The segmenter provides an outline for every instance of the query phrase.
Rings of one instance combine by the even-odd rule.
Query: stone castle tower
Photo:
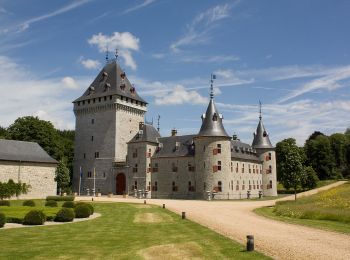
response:
[[[257,154],[262,162],[262,174],[263,192],[264,196],[277,196],[277,185],[276,178],[277,180],[276,159],[275,149],[272,145],[269,138],[269,135],[264,126],[262,121],[261,108],[260,104],[260,112],[259,121],[255,134],[254,132],[254,137],[252,147],[257,150]]]
[[[105,194],[110,193],[125,192],[126,187],[116,187],[117,178],[125,179],[119,182],[122,186],[125,181],[127,147],[127,143],[139,130],[139,123],[144,121],[144,115],[147,110],[147,102],[142,99],[137,93],[134,86],[130,83],[125,73],[120,67],[116,60],[112,60],[107,63],[81,97],[73,101],[76,121],[73,183],[74,191],[86,194],[88,188],[91,193],[94,187],[96,188],[95,193],[100,192]],[[79,191],[80,174],[81,176],[81,190]]]

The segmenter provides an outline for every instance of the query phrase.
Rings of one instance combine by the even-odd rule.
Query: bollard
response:
[[[252,235],[247,235],[247,242],[246,249],[249,253],[249,251],[254,251],[254,236]]]
[[[184,212],[182,212],[182,219],[186,219],[186,213]]]
[[[92,201],[94,201],[94,198],[92,198]]]
[[[165,209],[165,204],[163,204],[163,209]]]
[[[146,204],[146,200],[144,200],[144,204]]]

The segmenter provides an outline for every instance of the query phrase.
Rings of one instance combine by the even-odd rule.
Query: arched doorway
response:
[[[119,173],[116,177],[116,193],[117,195],[121,195],[125,193],[126,189],[126,178],[124,174],[123,173]]]

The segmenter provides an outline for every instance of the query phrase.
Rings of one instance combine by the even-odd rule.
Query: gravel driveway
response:
[[[290,224],[269,219],[259,216],[252,212],[253,209],[264,206],[274,205],[275,200],[265,201],[214,201],[176,200],[167,200],[153,199],[146,202],[157,205],[166,204],[166,208],[180,214],[185,211],[188,218],[230,238],[244,244],[246,241],[246,235],[250,234],[254,235],[256,249],[276,259],[350,259],[350,236],[343,234],[315,229],[303,226]],[[94,201],[110,201],[143,203],[143,200],[131,199],[98,197]],[[341,184],[345,182],[338,182],[327,186],[301,194],[301,196],[309,195]],[[282,198],[282,200],[294,199],[294,196]]]

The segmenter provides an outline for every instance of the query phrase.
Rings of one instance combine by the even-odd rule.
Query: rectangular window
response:
[[[99,152],[95,152],[95,158],[99,158]]]
[[[149,148],[147,154],[146,152],[146,157],[149,158],[151,157],[151,148]]]
[[[217,153],[220,154],[221,154],[221,144],[217,144]]]
[[[133,168],[133,172],[136,173],[138,172],[138,166],[136,163]]]
[[[133,158],[137,158],[138,156],[138,151],[136,148],[133,153]]]
[[[158,172],[158,163],[155,163],[153,168],[152,171],[153,172]]]
[[[218,163],[217,167],[218,171],[221,171],[221,161],[218,161]]]
[[[174,164],[176,163],[172,163],[172,172],[177,172],[178,171],[178,167]]]
[[[93,119],[91,119],[91,124],[94,124],[95,120]]]
[[[86,153],[84,153],[83,156],[84,159],[86,159]]]
[[[94,136],[91,136],[91,141],[95,140],[94,139]]]

